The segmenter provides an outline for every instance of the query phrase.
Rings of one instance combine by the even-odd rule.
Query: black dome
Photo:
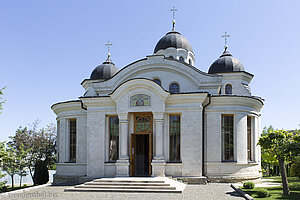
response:
[[[157,51],[166,49],[170,47],[186,49],[187,50],[193,52],[192,47],[188,40],[182,36],[179,32],[174,31],[167,33],[165,36],[160,39],[155,48],[154,53],[158,52]]]
[[[95,68],[92,73],[90,77],[90,79],[96,80],[99,79],[108,79],[110,78],[117,73],[118,69],[112,61],[111,62],[110,56],[109,54],[107,60],[100,65]]]
[[[220,73],[227,73],[239,71],[244,71],[244,67],[242,63],[237,59],[232,56],[227,50],[227,48],[225,48],[225,50],[221,56],[211,65],[208,72],[209,74]]]

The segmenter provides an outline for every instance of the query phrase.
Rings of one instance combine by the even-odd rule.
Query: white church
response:
[[[120,69],[112,62],[110,52],[105,62],[94,69],[90,77],[81,83],[85,90],[84,94],[76,100],[56,103],[51,107],[57,116],[57,142],[58,154],[57,169],[54,179],[54,184],[69,181],[79,182],[80,178],[123,177],[207,177],[208,180],[217,182],[236,181],[261,178],[260,149],[256,144],[260,135],[260,120],[263,101],[260,97],[251,96],[250,83],[254,75],[246,71],[242,63],[229,53],[226,45],[224,51],[218,59],[212,63],[207,72],[199,70],[195,65],[195,57],[191,44],[179,32],[175,31],[175,21],[173,21],[173,29],[160,39],[156,45],[153,54],[132,63]]]

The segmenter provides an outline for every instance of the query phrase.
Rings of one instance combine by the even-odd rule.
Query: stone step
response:
[[[115,182],[120,183],[118,182],[127,183],[133,183],[131,182],[138,183],[164,183],[164,181],[160,180],[150,180],[146,179],[142,180],[138,179],[127,180],[117,179],[96,179],[92,181],[95,182]]]
[[[74,187],[75,188],[96,188],[100,189],[105,188],[122,189],[157,189],[172,190],[176,190],[176,187],[166,186],[120,186],[122,185],[115,186],[111,186],[107,185],[109,186],[101,185],[79,185]]]
[[[83,184],[75,186],[71,188],[66,188],[65,191],[91,192],[144,192],[177,193],[182,193],[186,185],[173,180],[169,178],[163,177],[158,178],[158,177],[153,178],[149,177],[150,178],[123,177],[125,178],[106,178],[96,179],[92,181],[87,182]]]
[[[63,191],[76,192],[133,192],[144,193],[142,192],[149,193],[182,193],[182,191],[180,190],[174,190],[156,189],[119,189],[111,188],[107,189],[89,188],[68,188]]]
[[[132,186],[170,186],[170,184],[166,183],[162,182],[164,183],[149,183],[137,182],[139,183],[135,182],[88,182],[83,184],[88,185],[110,185],[115,186],[113,185],[118,185],[127,186],[125,185]]]

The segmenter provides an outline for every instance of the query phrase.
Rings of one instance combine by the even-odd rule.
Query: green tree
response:
[[[48,168],[55,163],[55,152],[56,132],[56,128],[54,124],[49,124],[46,128],[38,129],[39,120],[36,120],[32,125],[30,129],[26,128],[19,127],[15,133],[15,135],[9,138],[13,141],[9,142],[18,150],[18,155],[22,155],[26,154],[26,156],[21,159],[25,165],[28,169],[34,184],[36,184],[36,179],[33,177],[39,177],[39,174],[34,175],[33,172],[35,173],[41,171],[35,168],[41,166],[36,163],[42,163]]]
[[[15,149],[10,145],[4,143],[4,155],[2,158],[2,167],[5,172],[11,177],[12,186],[12,190],[14,187],[14,175],[18,174],[19,172],[19,158],[17,154]]]
[[[279,163],[282,180],[283,188],[283,194],[288,195],[289,193],[289,189],[286,172],[285,166],[284,161],[285,163],[285,160],[289,159],[292,154],[293,134],[288,132],[284,130],[269,130],[268,133],[259,138],[259,142],[258,143],[262,148],[263,149],[272,155],[277,159]]]
[[[5,103],[5,102],[1,96],[3,95],[3,91],[5,88],[6,87],[0,89],[0,114],[3,109],[3,103]]]

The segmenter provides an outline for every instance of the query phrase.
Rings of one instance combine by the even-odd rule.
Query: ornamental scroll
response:
[[[131,97],[130,98],[130,106],[150,106],[150,100],[151,100],[150,96],[143,94],[139,94],[135,95]]]

